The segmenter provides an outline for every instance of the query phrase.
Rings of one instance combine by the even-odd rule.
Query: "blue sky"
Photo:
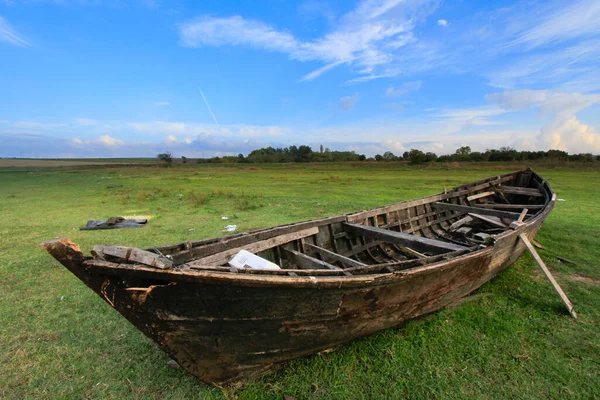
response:
[[[390,150],[398,155],[412,147],[445,155],[466,144],[477,150],[510,146],[524,150],[559,148],[573,153],[600,151],[600,1],[432,1],[418,0],[314,1],[199,2],[146,0],[0,0],[0,157],[107,157],[152,156],[165,151],[190,157],[245,153],[258,147],[307,144],[374,155]]]

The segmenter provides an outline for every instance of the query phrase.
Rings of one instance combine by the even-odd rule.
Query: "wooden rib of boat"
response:
[[[235,385],[260,376],[287,361],[321,351],[383,329],[400,325],[403,321],[438,310],[476,289],[517,260],[526,247],[518,238],[521,233],[532,239],[555,204],[555,196],[549,184],[530,168],[463,185],[443,193],[360,212],[281,226],[228,236],[142,250],[122,247],[97,247],[87,257],[68,238],[41,243],[46,250],[189,372],[214,385]],[[227,262],[241,250],[246,250],[278,265],[282,269],[270,270],[230,267]]]

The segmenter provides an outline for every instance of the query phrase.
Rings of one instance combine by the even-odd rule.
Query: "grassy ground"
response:
[[[577,322],[566,315],[557,296],[528,256],[524,256],[511,268],[479,290],[479,299],[407,323],[402,329],[391,329],[358,340],[329,353],[291,362],[282,370],[237,390],[211,389],[183,371],[166,368],[167,356],[47,254],[38,245],[42,240],[68,236],[86,250],[97,244],[117,244],[141,247],[221,235],[224,224],[237,224],[240,231],[359,210],[438,192],[447,187],[523,167],[503,165],[438,165],[421,169],[398,164],[232,166],[189,166],[185,168],[119,167],[88,169],[0,169],[0,360],[0,398],[282,398],[289,395],[298,399],[329,398],[589,398],[600,395],[600,239],[600,170],[591,168],[536,168],[549,180],[561,199],[536,238],[548,249],[540,252],[577,308],[580,318]],[[143,215],[151,219],[146,228],[100,231],[78,231],[87,221],[116,215]],[[557,256],[573,261],[573,265],[558,261]]]

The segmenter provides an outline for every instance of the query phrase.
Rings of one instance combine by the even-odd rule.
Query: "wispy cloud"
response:
[[[537,22],[534,15],[533,24],[528,24],[528,27],[519,33],[516,38],[509,43],[509,45],[523,45],[530,48],[546,45],[552,43],[564,42],[572,39],[586,37],[600,32],[600,2],[596,0],[584,0],[582,1],[563,2],[559,7],[553,7],[544,15],[543,13]],[[527,18],[531,18],[528,14]]]
[[[389,86],[386,90],[386,96],[397,97],[406,94],[410,92],[419,90],[422,85],[422,81],[414,81],[412,82],[405,82],[398,88],[394,88],[393,86]]]
[[[291,33],[276,28],[263,22],[246,19],[241,16],[235,16],[220,18],[205,15],[179,25],[182,45],[190,47],[231,45],[230,46],[244,45],[264,50],[286,53],[293,59],[301,61],[321,61],[325,65],[305,75],[301,80],[311,80],[339,65],[350,64],[362,80],[369,80],[384,76],[395,76],[403,70],[385,68],[395,61],[399,49],[415,41],[413,31],[417,23],[436,9],[438,1],[433,0],[364,0],[353,10],[340,17],[336,24],[336,28],[317,38],[305,41],[297,38]]]
[[[590,84],[590,90],[600,89],[598,76],[600,45],[600,1],[594,0],[524,2],[468,16],[452,26],[452,34],[439,35],[429,29],[418,29],[441,4],[435,0],[363,0],[352,10],[338,17],[330,24],[333,28],[312,39],[301,39],[293,33],[261,21],[253,20],[238,15],[222,18],[205,15],[179,25],[181,44],[190,47],[213,46],[245,46],[261,50],[287,54],[292,60],[322,63],[319,67],[303,75],[299,81],[313,80],[336,68],[350,67],[354,75],[345,83],[355,84],[377,79],[405,76],[429,70],[452,72],[471,72],[489,79],[491,85],[508,89],[518,88],[522,85],[533,88],[538,84],[571,85],[574,76],[580,76],[579,88]],[[437,24],[444,28],[450,27],[449,19],[436,19]]]
[[[349,111],[353,109],[360,98],[358,93],[353,94],[355,95],[349,96],[345,96],[339,99],[339,105],[342,110]]]
[[[23,47],[27,47],[31,46],[30,42],[25,39],[18,34],[12,27],[4,17],[0,16],[0,41],[16,46]]]
[[[75,124],[82,126],[93,126],[97,124],[98,123],[96,120],[87,118],[75,118],[74,121]]]
[[[155,102],[155,106],[160,107],[165,106],[169,106],[170,104],[170,102],[166,101],[157,101],[159,102]]]

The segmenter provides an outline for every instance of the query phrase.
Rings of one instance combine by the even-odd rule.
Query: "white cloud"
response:
[[[8,43],[16,46],[23,47],[27,47],[32,46],[27,40],[20,36],[4,18],[0,16],[0,41]]]
[[[125,142],[122,140],[114,138],[109,135],[104,135],[99,138],[99,142],[103,143],[109,146],[120,146],[124,145]]]
[[[355,106],[356,103],[359,99],[360,98],[358,93],[353,94],[355,95],[350,96],[346,96],[339,99],[339,105],[341,109],[348,111],[352,110]]]
[[[157,101],[159,102],[155,102],[155,106],[159,107],[164,106],[169,106],[170,104],[170,102],[166,101]]]
[[[412,82],[404,82],[400,87],[396,89],[392,86],[389,86],[386,90],[386,95],[395,97],[403,95],[408,93],[412,91],[416,91],[420,89],[422,85],[422,81],[416,81]]]
[[[443,27],[447,27],[449,24],[447,20],[443,19],[439,19],[437,22],[438,25]]]
[[[180,25],[180,33],[183,46],[196,47],[203,45],[210,45],[217,46],[226,44],[229,45],[247,45],[254,47],[272,51],[292,52],[298,48],[298,43],[291,33],[279,32],[273,28],[259,21],[247,20],[239,16],[235,16],[224,18],[218,18],[207,16],[202,16],[186,23]]]
[[[302,61],[321,61],[325,65],[305,75],[301,80],[310,80],[337,66],[348,63],[354,65],[360,78],[367,80],[385,76],[395,76],[403,71],[398,68],[386,68],[398,61],[397,51],[416,40],[412,32],[419,21],[423,19],[437,7],[437,0],[364,0],[353,10],[343,15],[335,25],[334,29],[315,39],[306,41],[298,39],[291,33],[279,30],[265,23],[236,16],[220,18],[205,15],[180,25],[179,30],[182,45],[190,47],[230,45],[234,46],[243,45],[260,49],[288,54],[290,58]]]
[[[581,123],[576,117],[577,112],[600,102],[600,95],[589,95],[578,93],[563,93],[545,90],[519,90],[492,94],[487,96],[486,99],[508,110],[520,110],[538,108],[543,116],[550,116],[550,122],[543,126],[536,140],[536,147],[544,149],[559,149],[574,153],[600,153],[600,136],[593,127]]]

